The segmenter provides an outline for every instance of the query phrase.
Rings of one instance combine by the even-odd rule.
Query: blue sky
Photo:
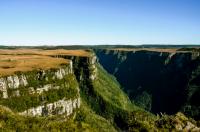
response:
[[[79,44],[200,44],[200,0],[0,0],[0,45],[56,45]]]

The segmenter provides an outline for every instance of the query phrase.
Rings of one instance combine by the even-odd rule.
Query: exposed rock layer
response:
[[[18,112],[22,115],[35,116],[43,116],[50,115],[65,114],[68,116],[72,114],[76,109],[80,107],[80,100],[79,89],[78,85],[76,86],[71,84],[73,81],[76,82],[76,78],[73,78],[73,65],[71,60],[68,65],[64,65],[59,68],[47,70],[43,70],[33,71],[22,73],[18,73],[14,75],[2,77],[0,79],[0,89],[1,97],[5,103],[9,105],[11,101],[15,98],[17,99],[22,98],[26,99],[29,95],[36,99],[37,98],[41,100],[43,102],[38,102],[38,104],[42,104],[44,105],[39,105],[31,108],[27,108],[24,112]],[[57,100],[53,102],[49,102],[45,99],[46,97],[51,98],[53,98],[49,100],[52,101],[55,95],[51,94],[49,97],[48,94],[49,90],[51,93],[55,90],[59,90],[64,88],[67,90],[68,88],[73,89],[77,89],[69,92],[77,91],[77,93],[73,93],[74,97],[71,95],[68,97],[64,97],[63,99]],[[66,81],[67,76],[72,76],[70,80]],[[66,93],[64,94],[67,96],[67,91],[62,91]],[[27,91],[29,93],[24,93]],[[60,97],[55,97],[58,98]]]
[[[68,100],[63,99],[53,103],[45,104],[47,105],[38,106],[34,108],[31,108],[25,111],[20,113],[21,115],[36,116],[43,116],[52,115],[65,114],[65,112],[67,116],[71,115],[75,109],[80,107],[80,98],[77,98],[73,100],[70,99]]]

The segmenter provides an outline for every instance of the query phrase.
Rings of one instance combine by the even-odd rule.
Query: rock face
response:
[[[96,69],[97,57],[95,55],[84,57],[86,56],[74,56],[60,55],[56,55],[52,57],[54,57],[63,58],[72,60],[71,64],[70,62],[70,67],[73,67],[74,71],[75,74],[78,81],[79,81],[84,78],[85,80],[86,78],[91,80],[91,81],[95,80],[95,79],[97,75],[97,67]]]
[[[51,88],[51,90],[54,89],[60,89],[60,86],[52,85],[53,84],[49,84],[45,85],[42,87],[35,88],[31,87],[27,88],[29,89],[29,93],[32,94],[41,94],[46,91],[46,92],[50,90]]]
[[[58,79],[63,79],[65,75],[70,74],[72,74],[72,67],[70,62],[70,66],[69,69],[65,69],[61,68],[56,71],[55,73],[55,77]]]
[[[27,73],[22,73],[18,75],[14,75],[6,77],[1,77],[0,80],[0,91],[2,95],[1,97],[4,98],[8,98],[9,96],[7,90],[10,89],[17,89],[23,87],[27,87],[29,85],[31,88],[31,83],[30,86],[28,80],[31,81],[32,81],[29,76],[29,75],[25,74]],[[70,64],[69,66],[64,68],[60,68],[53,72],[51,72],[51,70],[46,71],[42,70],[37,72],[38,73],[32,73],[36,75],[31,75],[34,76],[36,77],[32,79],[38,80],[39,79],[49,80],[49,77],[54,80],[57,79],[61,80],[62,79],[67,75],[72,74],[72,67]],[[37,89],[37,91],[41,91],[47,89],[48,89],[49,85],[48,87],[47,85],[40,89]],[[47,77],[46,74],[49,74],[47,73],[51,73],[51,76]]]
[[[23,112],[22,112],[18,114],[29,116],[46,116],[51,115],[66,114],[68,116],[72,114],[76,109],[80,107],[80,97],[73,100],[71,99],[67,100],[63,99],[53,103],[45,104],[47,105],[38,106],[34,108],[31,108]]]
[[[80,100],[79,89],[73,70],[73,64],[71,60],[68,65],[61,66],[60,68],[47,70],[29,71],[31,72],[19,73],[14,75],[2,77],[0,79],[0,93],[2,100],[3,105],[10,107],[12,110],[12,108],[20,114],[30,116],[44,116],[61,114],[65,114],[68,116],[72,114],[76,109],[80,107]],[[16,104],[12,101],[17,101],[19,100],[22,105]]]
[[[2,98],[8,98],[7,88],[5,79],[4,78],[0,78],[0,90],[2,93]]]
[[[143,106],[149,110],[154,113],[159,113],[161,112],[169,114],[174,114],[179,111],[181,111],[188,115],[198,119],[200,119],[200,105],[199,101],[200,93],[200,60],[199,53],[193,53],[189,52],[183,53],[177,53],[150,51],[127,51],[105,50],[97,50],[96,54],[100,63],[107,71],[115,76],[119,82],[124,88],[125,92],[128,94],[130,98],[142,106],[146,104],[147,106]],[[148,95],[148,100],[143,100],[143,95]],[[142,94],[145,92],[147,94]]]
[[[10,104],[12,104],[10,107],[22,115],[33,116],[42,116],[62,114],[70,115],[79,108],[81,103],[80,99],[79,88],[78,83],[82,80],[86,80],[88,84],[92,81],[96,79],[97,75],[97,69],[96,64],[97,60],[96,56],[74,56],[60,55],[50,56],[53,57],[58,57],[68,59],[69,64],[56,69],[45,70],[33,71],[25,73],[19,73],[14,75],[2,77],[0,79],[0,96],[3,100],[3,105],[7,105],[9,107]],[[14,106],[12,100],[20,100],[23,106],[18,105]]]
[[[24,75],[20,75],[19,77],[16,75],[12,75],[14,76],[8,76],[6,79],[7,84],[8,88],[12,89],[16,89],[20,86],[26,86],[27,85],[27,81],[25,76]]]
[[[96,65],[97,60],[96,56],[92,56],[94,57],[89,58],[89,63],[88,61],[89,65],[89,69],[90,73],[89,72],[90,76],[89,77],[92,81],[95,80],[95,79],[97,75],[97,69],[95,63]]]

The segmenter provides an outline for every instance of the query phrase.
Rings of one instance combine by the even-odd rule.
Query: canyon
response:
[[[124,48],[120,47],[114,48],[81,47],[80,49],[71,47],[62,47],[63,49],[55,47],[26,48],[6,49],[0,49],[0,129],[7,131],[13,131],[17,130],[22,131],[36,130],[47,131],[122,131],[173,131],[199,131],[199,89],[199,61],[199,51],[181,50],[177,48]]]
[[[113,49],[97,50],[96,53],[102,66],[110,73],[114,75],[122,86],[125,92],[127,93],[131,100],[135,102],[138,106],[142,107],[147,110],[156,114],[163,113],[174,114],[180,111],[184,113],[189,116],[199,120],[200,110],[200,105],[198,100],[200,95],[200,87],[198,82],[200,82],[199,78],[200,74],[200,59],[199,52],[183,51],[176,51],[176,49],[158,49],[144,48],[142,49]]]

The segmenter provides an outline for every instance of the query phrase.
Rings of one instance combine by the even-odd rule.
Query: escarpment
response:
[[[26,73],[18,73],[18,74],[0,78],[0,85],[2,97],[1,104],[7,106],[12,109],[19,112],[24,115],[30,115],[34,116],[39,115],[50,115],[61,114],[66,113],[67,115],[72,114],[73,110],[80,107],[79,87],[73,74],[71,65],[67,65],[60,68],[55,69],[35,71],[31,71]]]
[[[96,54],[102,66],[110,73],[114,75],[122,86],[124,90],[133,101],[138,105],[154,113],[161,113],[174,114],[179,111],[183,111],[186,115],[196,118],[194,119],[199,119],[200,111],[200,106],[198,101],[199,97],[200,86],[198,82],[200,82],[199,78],[199,74],[200,58],[198,52],[184,52],[165,50],[137,50],[109,49],[107,50],[96,50]]]
[[[2,52],[2,67],[0,70],[3,71],[6,64],[10,66],[6,69],[10,72],[0,72],[3,73],[0,79],[0,95],[1,99],[0,104],[8,107],[12,110],[22,115],[35,116],[43,116],[63,114],[70,115],[78,108],[80,108],[81,103],[80,90],[80,81],[87,80],[94,81],[97,75],[96,60],[95,56],[86,52],[79,50],[70,51],[62,50],[57,51],[37,50],[19,50],[22,52],[16,52],[16,50],[8,50],[5,54],[3,49]],[[32,52],[30,53],[34,55],[26,54],[27,52]]]
[[[73,63],[70,64],[73,65],[75,75],[76,75],[78,81],[80,81],[84,79],[90,79],[92,81],[96,78],[97,74],[97,69],[96,64],[97,60],[95,55],[93,54],[92,54],[89,56],[79,56],[73,55],[75,56],[70,55],[66,55],[62,54],[64,55],[51,55],[52,57],[68,59],[72,60]]]
[[[76,109],[80,107],[81,101],[80,92],[80,88],[84,85],[79,83],[87,79],[87,83],[95,80],[97,75],[96,58],[94,54],[80,50],[35,50],[23,49],[18,51],[16,50],[2,50],[0,70],[2,75],[0,79],[0,95],[1,99],[0,104],[8,107],[12,110],[22,115],[39,116],[55,115],[60,114],[65,114],[69,115],[73,113]],[[3,72],[4,69],[10,72]]]
[[[26,60],[28,56],[24,55],[25,56],[20,56],[15,60],[9,60],[7,63],[11,65],[15,62],[15,67],[11,68],[5,69],[5,74],[0,77],[0,98],[1,96],[0,104],[8,107],[12,110],[22,115],[35,116],[43,116],[52,115],[65,114],[68,116],[72,114],[76,109],[80,107],[81,99],[80,100],[79,86],[73,71],[72,60],[64,60],[53,58],[45,57],[43,58],[48,58],[44,61],[50,61],[46,63],[44,62],[40,62],[40,60],[43,56],[41,58],[38,56],[33,61],[39,61],[37,62],[33,62],[30,60]],[[27,71],[21,70],[19,66],[26,67]],[[24,64],[21,64],[22,58]],[[10,74],[6,73],[8,69]],[[37,64],[34,68],[34,63]],[[56,67],[52,64],[55,63]],[[15,70],[19,68],[19,71]]]
[[[186,76],[179,78],[175,81],[173,80],[172,75],[183,76],[191,70],[187,70],[184,72],[186,65],[190,64],[191,60],[195,62],[191,66],[195,68],[191,73],[192,78],[189,79],[188,84],[192,87],[179,94],[182,89],[176,90],[175,95],[180,95],[180,99],[185,99],[185,103],[181,109],[185,112],[189,109],[197,110],[198,106],[198,102],[194,102],[198,97],[198,79],[199,77],[198,56],[194,54],[183,53],[179,54],[164,52],[149,52],[139,51],[135,52],[113,51],[96,51],[98,59],[92,50],[65,50],[61,49],[57,50],[20,49],[14,50],[1,50],[0,57],[0,128],[4,131],[38,131],[109,131],[113,132],[120,131],[130,131],[134,130],[143,131],[185,130],[183,131],[195,130],[199,131],[197,122],[192,119],[185,117],[181,112],[170,116],[165,114],[161,114],[156,116],[146,110],[153,111],[155,107],[155,100],[160,99],[160,103],[163,103],[163,98],[162,91],[169,94],[172,87],[164,91],[162,89],[171,86],[175,89],[174,82],[176,82],[182,87],[181,82]],[[172,78],[172,83],[166,82],[162,79]],[[157,81],[161,83],[166,83],[166,87],[161,85],[156,85]],[[160,94],[159,98],[153,96]],[[190,91],[188,96],[185,92]],[[106,69],[114,75],[109,74]],[[128,89],[136,87],[137,85],[137,89]],[[142,107],[135,106],[135,103]],[[133,61],[132,57],[137,60]],[[153,76],[148,75],[154,73]],[[134,103],[130,99],[134,99]],[[199,113],[191,113],[194,115]],[[131,80],[132,76],[135,79]],[[148,82],[147,78],[151,79]],[[161,87],[160,90],[157,86]],[[124,89],[128,94],[123,91]],[[101,65],[105,67],[105,70]]]
[[[5,130],[21,130],[25,131],[38,129],[43,131],[62,130],[68,131],[81,130],[98,130],[106,131],[104,130],[115,131],[115,128],[104,118],[94,112],[88,105],[89,102],[83,99],[83,96],[91,96],[83,92],[84,87],[87,88],[89,82],[91,83],[96,80],[97,76],[96,57],[92,53],[80,50],[49,50],[51,51],[32,49],[21,49],[17,50],[3,50],[0,54],[0,92],[1,96],[0,103],[0,115],[1,119],[0,126]],[[17,125],[4,125],[11,121]],[[42,119],[45,119],[45,126],[42,126]],[[18,125],[18,122],[24,126]],[[10,72],[3,72],[6,70]],[[12,116],[17,118],[11,118]],[[86,83],[81,83],[86,81]]]

